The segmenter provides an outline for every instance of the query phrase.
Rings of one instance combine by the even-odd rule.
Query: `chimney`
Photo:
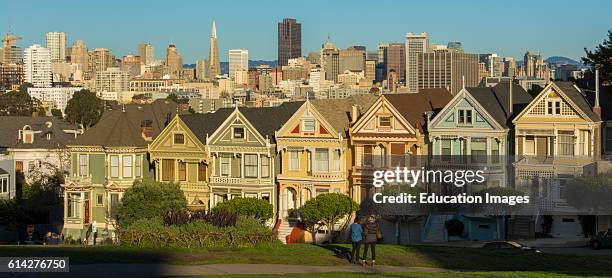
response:
[[[358,109],[357,105],[353,105],[352,107],[351,116],[351,124],[354,124],[356,121],[358,117],[357,112],[358,114]]]
[[[593,110],[595,114],[597,114],[600,118],[601,116],[601,109],[599,99],[600,94],[599,91],[599,65],[596,65],[595,68],[595,102]]]
[[[509,89],[509,115],[510,117],[513,113],[513,88],[515,76],[512,76],[510,80]]]

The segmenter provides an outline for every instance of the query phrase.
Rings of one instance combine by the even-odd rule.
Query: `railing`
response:
[[[272,180],[269,178],[264,178],[260,179],[254,178],[243,178],[223,177],[210,177],[210,183],[217,183],[242,185],[265,185],[272,184]]]
[[[196,183],[186,182],[180,182],[180,186],[183,191],[190,191],[203,190],[207,190],[208,188],[208,184],[205,182]]]
[[[340,172],[314,172],[310,175],[314,178],[321,179],[341,179],[344,177],[344,173]]]

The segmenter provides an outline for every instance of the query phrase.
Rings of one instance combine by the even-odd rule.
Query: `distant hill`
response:
[[[559,56],[552,56],[546,59],[545,58],[545,62],[551,64],[555,64],[559,65],[566,64],[576,65],[579,68],[585,68],[586,66],[580,62],[577,61],[570,58]]]

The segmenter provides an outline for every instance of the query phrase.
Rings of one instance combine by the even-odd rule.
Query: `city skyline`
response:
[[[197,3],[165,7],[165,2],[154,1],[144,6],[140,3],[121,2],[121,8],[108,15],[107,21],[98,20],[93,21],[84,13],[70,12],[83,8],[78,5],[55,6],[51,3],[41,2],[9,3],[0,13],[0,32],[5,33],[9,31],[23,38],[18,44],[23,49],[33,44],[45,45],[45,33],[54,31],[65,32],[68,46],[80,38],[91,49],[101,47],[107,48],[116,55],[138,54],[138,44],[143,42],[150,43],[156,48],[156,59],[163,59],[163,49],[173,42],[180,51],[186,64],[193,64],[197,60],[205,59],[209,54],[210,26],[214,20],[217,24],[217,34],[221,61],[227,61],[228,49],[248,48],[252,60],[277,60],[277,23],[286,17],[297,19],[302,25],[302,55],[318,50],[328,37],[341,49],[354,45],[364,45],[369,50],[374,50],[379,42],[403,42],[406,32],[429,32],[431,44],[445,44],[451,41],[461,41],[467,53],[495,53],[520,59],[527,50],[540,51],[544,57],[561,56],[578,59],[584,55],[583,47],[591,48],[601,42],[601,34],[606,32],[612,25],[603,5],[612,7],[610,2],[601,2],[594,5],[572,6],[557,2],[555,6],[530,2],[471,4],[447,2],[448,9],[436,11],[435,6],[417,3],[376,3],[378,7],[397,7],[384,10],[384,20],[363,20],[364,15],[373,19],[371,5],[353,5],[344,13],[334,13],[334,9],[318,9],[316,14],[311,12],[313,6],[318,6],[319,1],[292,4],[289,8],[245,2],[241,2],[238,9],[213,3]],[[517,21],[519,13],[525,13],[531,10],[554,16],[544,19],[536,12]],[[55,18],[51,23],[43,19],[53,13],[65,13],[71,16]],[[13,10],[27,10],[32,14],[24,21],[21,14],[7,12]],[[114,28],[113,21],[129,28]],[[132,13],[136,6],[141,13],[137,14]],[[573,20],[567,20],[569,12]],[[410,12],[429,10],[433,12]],[[264,13],[272,16],[260,17]],[[159,17],[158,21],[150,20]]]

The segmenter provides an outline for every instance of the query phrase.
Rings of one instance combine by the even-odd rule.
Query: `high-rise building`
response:
[[[35,87],[52,87],[52,77],[51,54],[50,50],[39,45],[35,44],[27,48],[24,52],[24,70],[25,82],[31,83]]]
[[[182,77],[183,72],[182,71],[183,67],[182,66],[182,58],[175,45],[174,44],[170,44],[167,49],[166,52],[166,73],[172,77],[170,78],[178,78]]]
[[[94,74],[99,72],[104,71],[109,67],[111,67],[114,59],[111,53],[108,49],[104,48],[95,48],[89,56],[90,58],[90,70],[92,70]]]
[[[478,68],[479,60],[477,54],[473,54],[453,52],[429,52],[416,54],[416,65],[417,89],[436,88],[447,88],[453,95],[457,93],[464,87],[473,87],[477,86],[479,82],[478,75]]]
[[[512,57],[505,57],[503,62],[504,64],[504,71],[503,76],[510,77],[515,76],[518,74],[517,65],[515,59]]]
[[[321,59],[320,57],[321,63],[322,71],[319,71],[324,73],[325,80],[331,80],[337,83],[337,77],[340,73],[339,56],[339,49],[328,39],[323,45],[321,51]]]
[[[85,73],[89,72],[89,54],[87,48],[83,42],[82,40],[78,40],[71,46],[70,57],[71,63],[80,65],[82,71]]]
[[[66,60],[66,34],[63,32],[47,32],[46,35],[46,44],[47,48],[51,51],[51,58],[52,62],[62,62]]]
[[[5,65],[14,64],[23,64],[23,50],[17,46],[17,41],[21,39],[21,38],[9,32],[3,37],[2,42],[2,47],[3,57],[2,61]]]
[[[501,57],[494,53],[488,56],[488,63],[489,77],[501,77],[503,73],[504,69],[504,65]]]
[[[448,47],[449,51],[460,52],[464,52],[461,42],[453,41],[455,42],[449,42],[447,45],[447,49]]]
[[[365,78],[370,82],[371,82],[376,79],[375,73],[376,75],[376,61],[374,60],[366,60],[365,63]]]
[[[229,77],[235,80],[237,78],[234,76],[237,71],[248,71],[248,49],[230,49],[229,52]]]
[[[127,55],[122,57],[121,64],[121,68],[122,70],[128,72],[131,78],[139,75],[141,74],[141,57],[139,56],[131,55]]]
[[[103,71],[96,72],[95,79],[95,91],[99,93],[104,92],[120,92],[129,91],[129,75],[126,71],[122,71],[120,68],[114,67],[110,67]]]
[[[210,49],[209,58],[211,79],[221,74],[221,68],[220,64],[219,51],[217,41],[216,23],[213,21],[210,40]]]
[[[549,66],[545,63],[542,57],[538,51],[534,53],[527,51],[524,56],[523,64],[523,68],[521,74],[523,76],[547,80],[552,77],[551,70]]]
[[[149,65],[153,62],[155,58],[154,53],[154,48],[151,44],[147,43],[140,43],[138,46],[138,50],[140,58],[140,63],[145,65]]]
[[[406,58],[405,56],[406,73],[405,78],[406,82],[409,92],[413,93],[418,91],[418,82],[417,69],[418,65],[416,63],[417,57],[419,53],[424,53],[428,51],[429,45],[429,38],[426,32],[419,34],[407,33],[406,36],[405,52]]]
[[[386,66],[386,70],[387,74],[393,70],[398,74],[396,81],[400,81],[404,79],[406,72],[406,61],[405,48],[405,44],[399,43],[390,43],[387,48],[385,57],[387,58],[384,63]]]
[[[207,59],[203,60],[197,60],[196,63],[196,79],[199,80],[203,80],[210,79],[210,65]]]
[[[8,90],[12,90],[18,88],[18,86],[22,84],[24,79],[24,68],[22,64],[0,64],[0,91]]]
[[[283,21],[278,23],[278,65],[283,66],[287,65],[288,59],[300,57],[301,55],[301,23],[299,23],[294,19],[288,18],[284,18]]]
[[[365,69],[366,53],[365,48],[362,48],[353,46],[346,49],[339,50],[339,72],[342,73],[347,70],[354,71],[364,71]]]

